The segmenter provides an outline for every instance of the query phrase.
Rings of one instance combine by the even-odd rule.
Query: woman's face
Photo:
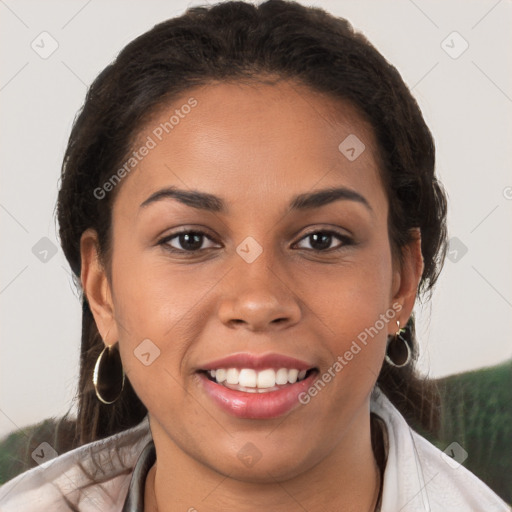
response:
[[[393,263],[387,226],[388,202],[378,169],[375,139],[370,127],[349,104],[329,99],[284,80],[276,85],[224,83],[194,89],[154,117],[141,134],[127,169],[113,207],[112,281],[108,282],[102,269],[94,263],[93,233],[87,232],[82,239],[83,281],[101,334],[107,345],[119,341],[124,370],[148,411],[157,451],[178,452],[220,473],[258,481],[289,478],[311,468],[341,447],[358,451],[357,441],[369,422],[369,397],[383,362],[387,336],[397,331],[397,320],[408,321],[422,265],[417,242],[406,255],[403,267]],[[209,379],[204,371],[214,369],[220,381],[231,367],[242,371],[243,392]],[[271,387],[275,378],[294,380],[294,370],[312,369],[304,381]],[[325,189],[341,189],[337,194],[312,196]],[[182,199],[171,195],[157,192],[172,189],[180,192]],[[238,372],[230,369],[226,378],[232,383]]]

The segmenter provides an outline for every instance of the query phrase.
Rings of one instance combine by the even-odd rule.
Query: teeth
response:
[[[227,373],[225,369],[217,369],[219,370],[214,370],[210,371],[210,375],[215,378],[218,383],[221,383],[225,381],[227,377]]]
[[[241,369],[239,375],[238,382],[234,384],[239,384],[240,386],[249,387],[253,388],[256,387],[257,381],[257,375],[255,370],[251,369]]]
[[[288,372],[288,381],[291,383],[295,383],[297,380],[299,370],[295,369],[290,369]]]
[[[276,386],[276,372],[272,369],[269,369],[258,372],[257,379],[257,388],[270,388]]]
[[[238,384],[239,374],[239,370],[235,368],[231,368],[227,370],[226,378],[226,382],[229,384]]]
[[[288,371],[286,368],[282,368],[277,371],[275,380],[277,385],[283,385],[288,383]]]
[[[217,383],[224,383],[230,385],[238,385],[247,388],[268,389],[280,385],[292,384],[305,378],[307,370],[281,368],[277,370],[269,369],[258,371],[251,369],[244,368],[244,369],[231,368],[227,369],[222,368],[214,370],[209,370],[208,373]]]

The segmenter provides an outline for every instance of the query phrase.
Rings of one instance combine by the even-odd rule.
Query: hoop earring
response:
[[[386,351],[385,359],[392,367],[401,368],[407,366],[410,362],[412,357],[411,350],[407,341],[402,337],[401,333],[406,331],[404,328],[400,329],[400,322],[397,320],[398,328],[396,334],[388,343]]]
[[[108,405],[114,403],[119,397],[124,387],[125,375],[119,351],[118,342],[110,346],[105,346],[98,358],[95,364],[92,380],[97,398],[103,403]]]

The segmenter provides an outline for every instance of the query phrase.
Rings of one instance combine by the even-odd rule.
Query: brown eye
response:
[[[199,231],[184,231],[172,234],[159,241],[159,245],[163,245],[168,250],[172,252],[197,252],[204,249],[212,247],[212,245],[205,247],[203,245],[206,239],[213,243],[213,240],[203,232]]]
[[[301,239],[301,242],[305,240],[309,241],[311,250],[323,252],[339,249],[346,245],[350,245],[351,241],[349,237],[333,231],[315,231],[317,232],[310,233]],[[332,244],[337,238],[341,243],[333,247]],[[308,247],[300,247],[304,248],[308,249]]]

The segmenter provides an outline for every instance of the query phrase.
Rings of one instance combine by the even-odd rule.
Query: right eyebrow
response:
[[[215,195],[195,190],[189,191],[178,189],[175,187],[169,187],[160,190],[154,193],[141,203],[140,208],[145,208],[152,203],[166,199],[175,199],[188,206],[199,209],[202,209],[215,212],[225,213],[227,209],[223,200]]]

